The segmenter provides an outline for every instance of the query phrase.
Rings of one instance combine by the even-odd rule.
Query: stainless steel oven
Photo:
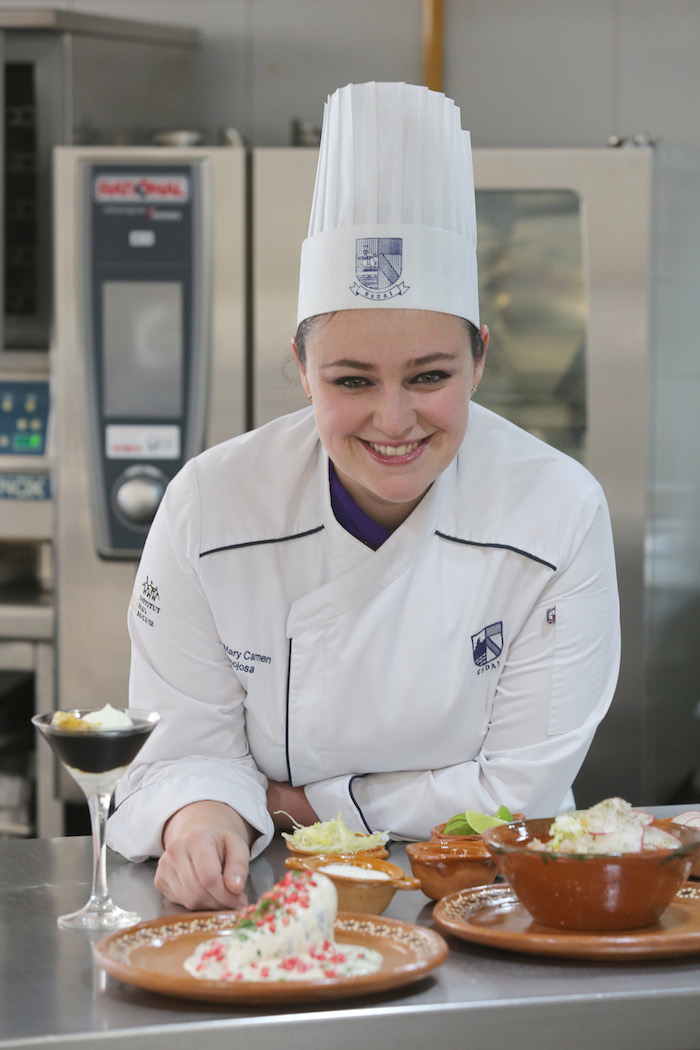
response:
[[[697,641],[700,625],[700,374],[696,347],[700,318],[700,151],[641,148],[474,150],[481,314],[491,331],[487,365],[477,400],[585,463],[604,485],[614,529],[622,610],[622,666],[617,694],[576,782],[577,801],[589,805],[612,793],[647,804],[700,798],[700,657]],[[295,325],[300,244],[307,230],[317,159],[313,149],[258,149],[253,151],[252,206],[253,250],[253,418],[255,425],[306,404],[288,344]]]
[[[55,152],[56,248],[56,320],[51,373],[55,422],[52,466],[55,512],[57,707],[126,706],[130,656],[126,617],[141,549],[166,484],[190,455],[246,429],[246,154],[242,148],[60,147]]]
[[[48,348],[52,312],[51,155],[55,145],[129,143],[145,142],[162,127],[182,127],[193,118],[192,63],[199,36],[194,30],[57,10],[18,8],[0,10],[0,88],[3,118],[0,128],[0,184],[2,236],[0,287],[0,368],[11,354],[12,366],[42,368]]]

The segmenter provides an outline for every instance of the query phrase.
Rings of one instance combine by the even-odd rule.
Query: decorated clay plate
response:
[[[508,885],[485,886],[458,892],[442,898],[434,907],[433,918],[441,929],[467,941],[518,952],[576,958],[624,960],[669,957],[700,953],[700,886],[686,881],[657,923],[637,929],[606,932],[571,931],[537,924],[526,910]]]
[[[243,1004],[270,1002],[299,1002],[370,995],[411,983],[423,977],[445,961],[449,950],[443,938],[434,931],[398,920],[383,917],[339,912],[335,924],[335,939],[339,945],[348,943],[376,950],[384,957],[380,971],[367,975],[310,980],[233,982],[200,980],[187,973],[183,964],[200,942],[231,929],[233,912],[200,912],[149,921],[111,934],[98,941],[93,948],[95,960],[106,972],[124,982],[166,995],[212,1002],[239,1002]]]

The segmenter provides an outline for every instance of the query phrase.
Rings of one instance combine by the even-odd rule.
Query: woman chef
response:
[[[453,101],[424,88],[399,84],[363,84],[340,89],[327,101],[310,227],[302,252],[296,357],[311,406],[207,451],[186,465],[169,487],[146,542],[128,614],[132,640],[131,703],[159,709],[163,720],[123,782],[110,823],[110,845],[131,859],[160,856],[155,883],[170,899],[190,907],[230,907],[239,904],[249,862],[271,839],[278,810],[305,824],[339,815],[355,830],[388,830],[395,838],[424,839],[432,826],[464,807],[492,813],[500,803],[531,816],[549,815],[571,801],[570,788],[615,688],[619,657],[619,612],[610,524],[602,489],[582,466],[470,400],[482,377],[488,333],[478,313],[474,196],[469,139]]]

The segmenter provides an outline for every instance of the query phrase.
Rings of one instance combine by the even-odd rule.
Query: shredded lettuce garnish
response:
[[[310,853],[349,853],[362,851],[384,845],[389,837],[387,832],[361,834],[350,830],[344,823],[340,814],[335,819],[306,826],[295,823],[293,833],[282,832],[283,837],[295,848]]]

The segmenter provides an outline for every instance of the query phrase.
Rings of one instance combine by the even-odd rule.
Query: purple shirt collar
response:
[[[329,459],[329,477],[331,504],[334,515],[341,526],[359,540],[375,550],[380,547],[391,534],[390,530],[376,523],[352,498],[340,481],[335,470],[333,463]]]

